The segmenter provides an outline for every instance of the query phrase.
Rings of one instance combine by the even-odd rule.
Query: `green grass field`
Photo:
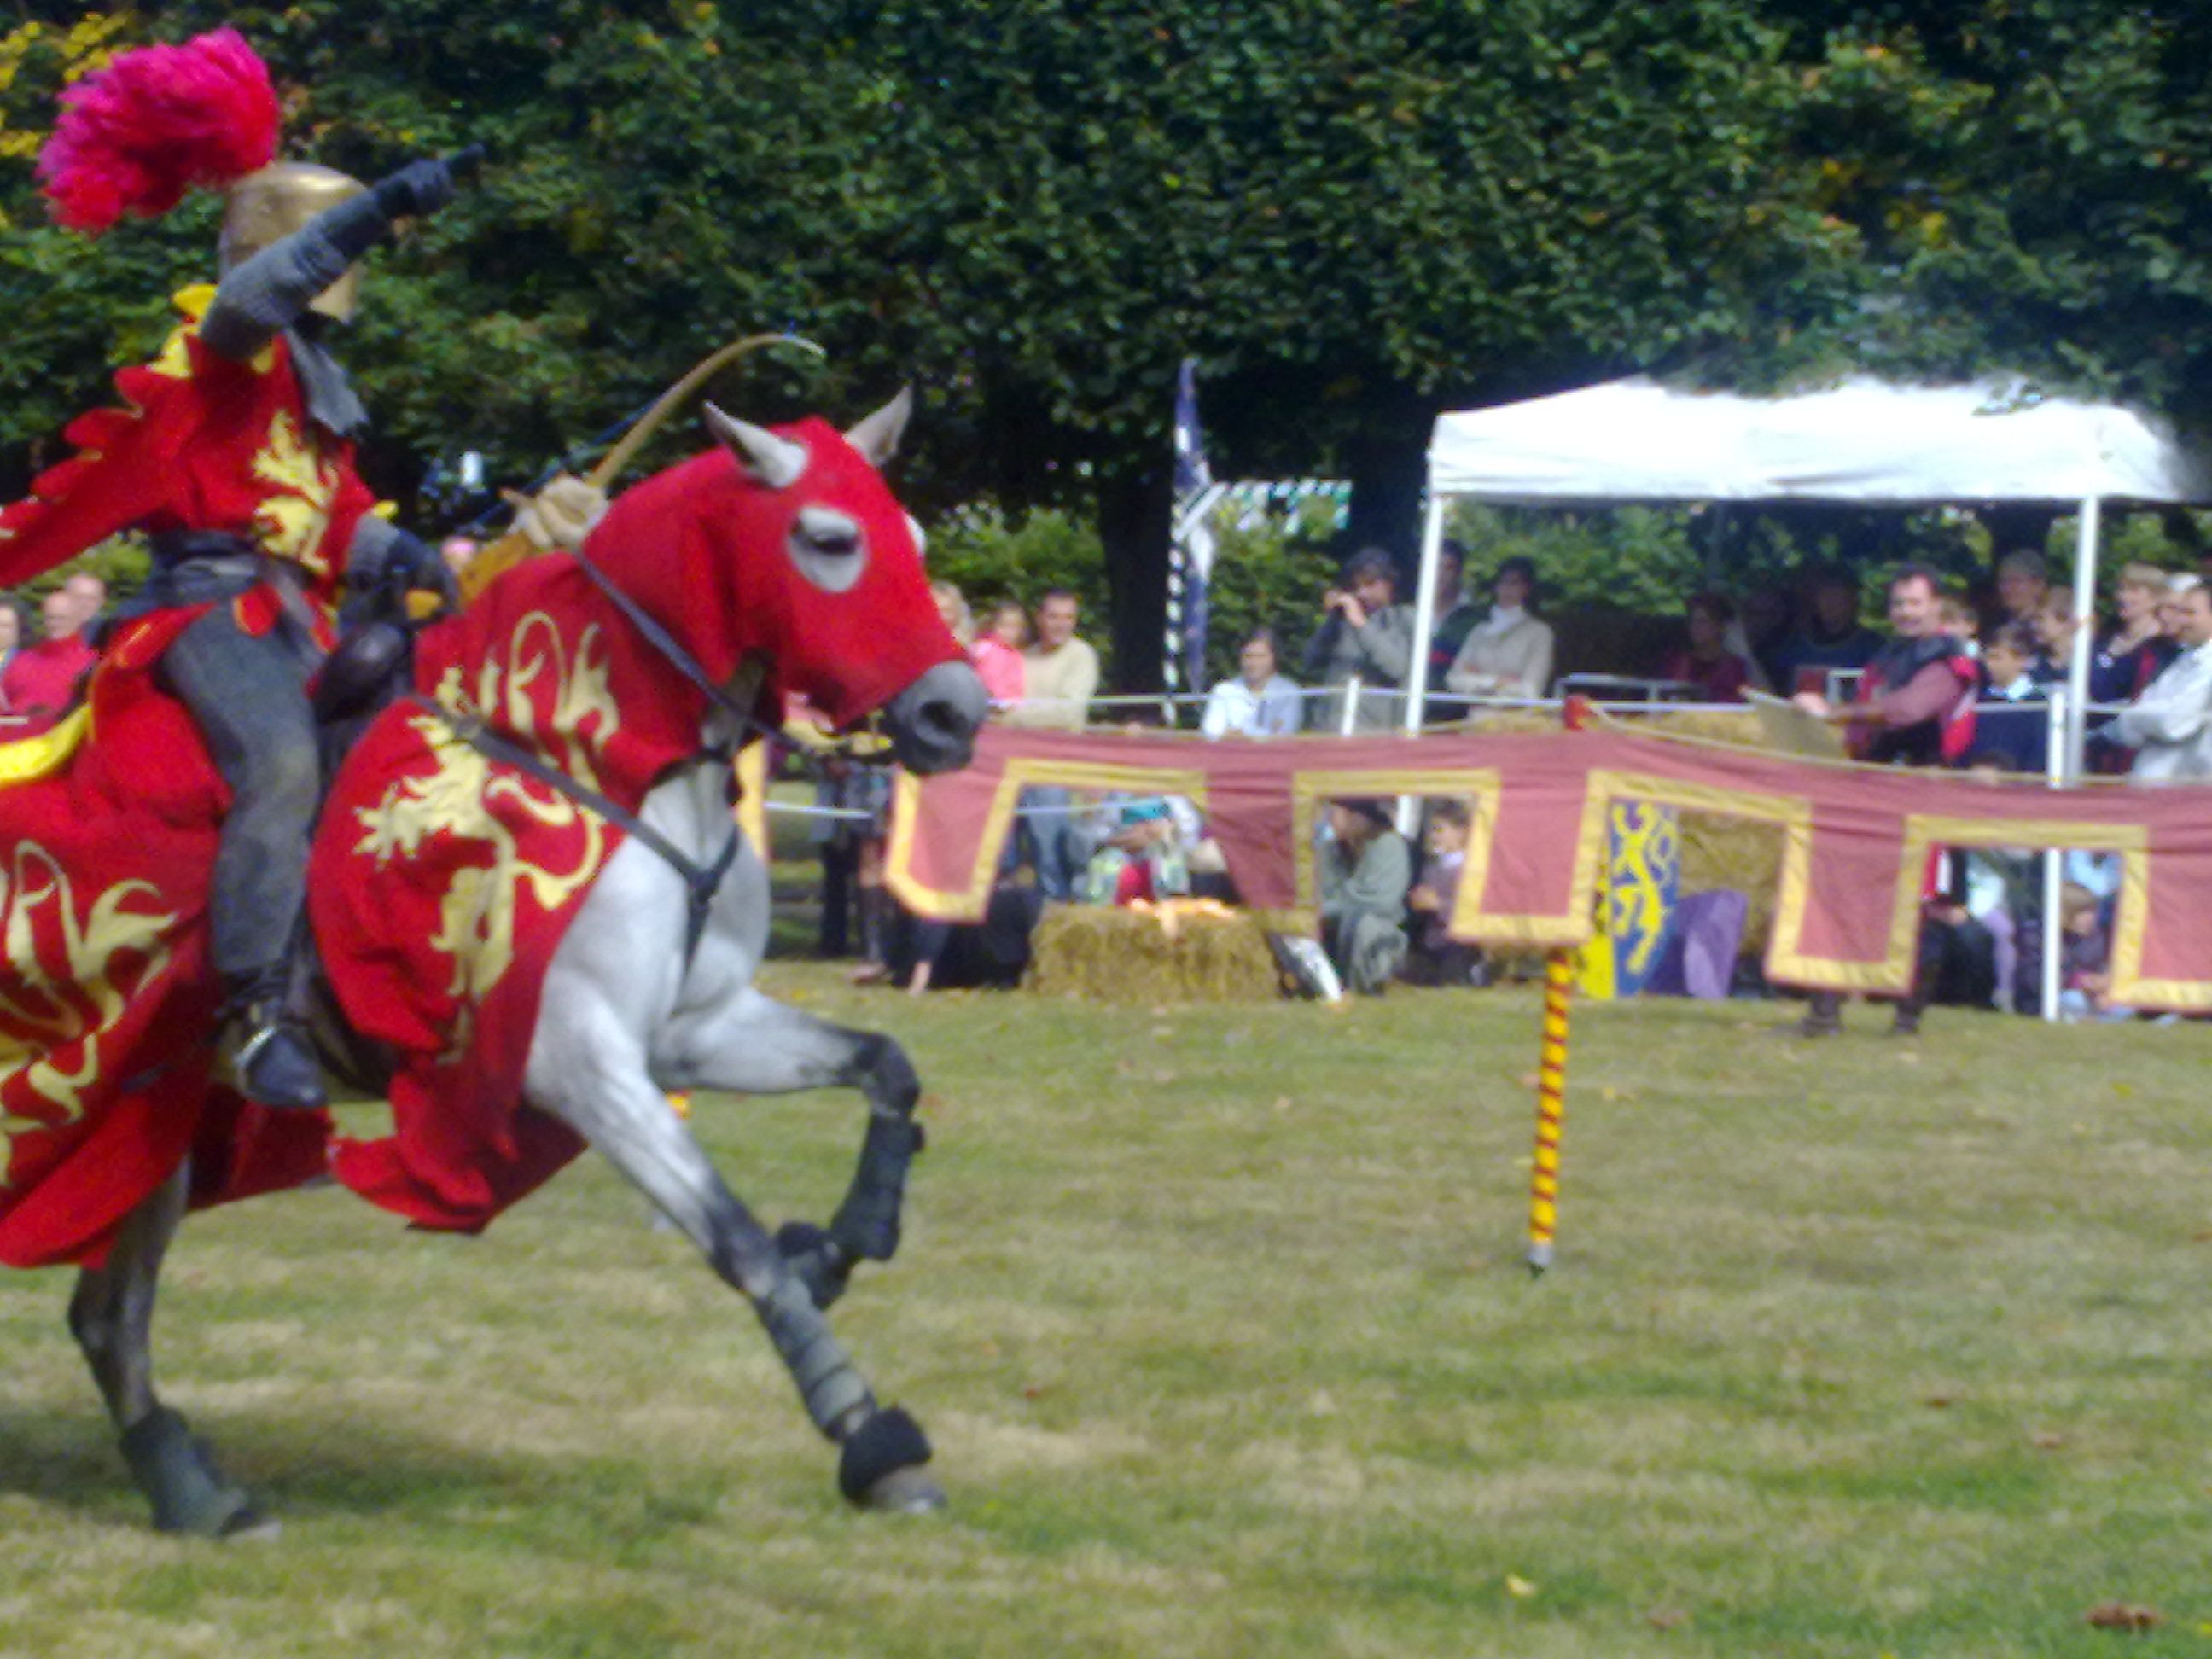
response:
[[[286,1522],[278,1540],[222,1547],[153,1536],[62,1326],[63,1276],[0,1279],[0,1654],[83,1656],[1188,1655],[2212,1655],[2212,1122],[2203,1084],[2212,1029],[2068,1029],[1939,1012],[1922,1042],[1893,1043],[1863,1008],[1846,1039],[1808,1048],[1765,1036],[1783,1006],[1644,1004],[1581,1010],[1571,1064],[1559,1267],[1535,1284],[1520,1267],[1536,1034],[1530,993],[1407,993],[1347,1008],[1105,1009],[1023,998],[851,993],[829,969],[778,963],[771,986],[908,1042],[932,1093],[906,1251],[857,1283],[837,1317],[877,1384],[929,1425],[955,1507],[919,1522],[853,1515],[750,1316],[607,1170],[583,1164],[477,1241],[414,1236],[342,1193],[289,1195],[200,1219],[173,1257],[160,1337],[169,1395]],[[770,1218],[829,1209],[859,1139],[855,1102],[702,1100],[698,1125],[731,1182]],[[2084,1615],[2111,1601],[2155,1608],[2163,1623],[2139,1637],[2089,1627]]]

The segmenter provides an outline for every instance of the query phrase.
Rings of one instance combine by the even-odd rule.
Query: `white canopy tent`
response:
[[[2167,504],[2212,501],[2212,457],[2185,449],[2163,426],[2129,410],[2039,397],[2016,378],[1945,386],[1902,386],[1861,377],[1824,391],[1774,398],[1679,390],[1639,377],[1509,405],[1440,416],[1431,439],[1414,637],[1423,642],[1434,633],[1434,580],[1449,504],[1457,497],[1525,505],[1797,501],[1907,506],[2002,501],[2072,507],[2079,513],[2073,611],[2083,623],[2075,632],[2054,771],[2078,776],[2086,720],[2101,505],[2106,501]],[[2045,1018],[2057,1016],[2057,859],[2046,856]],[[1428,652],[1415,649],[1407,702],[1407,730],[1419,730],[1428,690]]]
[[[1440,416],[1428,452],[1428,490],[1414,637],[1426,640],[1433,630],[1433,576],[1449,503],[1458,497],[1519,505],[1799,501],[1905,506],[1999,501],[2060,505],[2079,510],[2074,609],[2082,617],[2093,614],[2100,505],[2106,501],[2177,504],[2212,501],[2212,457],[2184,448],[2164,427],[2130,410],[2039,397],[2016,379],[1943,386],[1902,386],[1861,377],[1813,393],[1768,398],[1675,389],[1638,377],[1509,405]],[[2069,679],[2069,766],[2079,763],[2091,643],[2087,626],[2077,632]],[[1406,728],[1419,730],[1428,690],[1426,653],[1413,653]]]

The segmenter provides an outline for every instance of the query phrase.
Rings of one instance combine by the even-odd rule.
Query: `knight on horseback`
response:
[[[333,645],[340,597],[428,588],[452,598],[452,578],[433,548],[393,525],[356,469],[356,443],[368,416],[330,345],[330,332],[353,315],[363,257],[390,237],[397,222],[438,211],[475,158],[415,161],[370,187],[324,166],[275,160],[280,113],[267,68],[239,35],[222,29],[186,43],[125,53],[64,94],[65,110],[40,159],[40,173],[60,222],[95,235],[125,215],[155,216],[195,185],[225,191],[218,284],[179,295],[183,319],[155,362],[118,378],[129,408],[87,416],[70,429],[79,455],[40,478],[31,498],[0,514],[0,582],[23,581],[127,529],[149,536],[155,568],[109,634],[118,642],[151,625],[164,629],[161,681],[191,713],[231,794],[210,893],[213,962],[228,993],[231,1054],[241,1094],[269,1107],[313,1109],[326,1103],[320,1071],[304,1025],[306,863],[323,779],[310,686]]]

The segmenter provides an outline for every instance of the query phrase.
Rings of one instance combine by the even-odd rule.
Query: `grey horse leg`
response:
[[[726,1186],[642,1068],[622,1066],[612,1032],[602,1030],[600,1042],[586,1042],[568,1053],[565,1066],[549,1063],[535,1102],[564,1119],[653,1201],[695,1243],[720,1277],[747,1298],[794,1382],[808,1415],[819,1431],[841,1447],[840,1485],[850,1499],[875,1507],[915,1510],[942,1506],[943,1491],[921,1468],[932,1454],[919,1429],[902,1411],[882,1409],[808,1289],[756,1218]]]
[[[192,1436],[182,1416],[161,1403],[152,1382],[151,1328],[162,1261],[186,1210],[190,1164],[185,1164],[121,1224],[104,1266],[82,1273],[69,1309],[69,1321],[120,1437],[121,1448],[136,1480],[152,1504],[156,1529],[221,1538],[268,1527],[246,1492],[225,1480],[204,1443]]]
[[[678,1018],[670,1033],[673,1067],[687,1086],[765,1095],[826,1086],[856,1088],[868,1100],[869,1119],[853,1179],[826,1231],[789,1223],[777,1236],[778,1243],[824,1307],[841,1291],[854,1261],[890,1261],[899,1246],[906,1178],[925,1138],[913,1115],[920,1097],[920,1081],[902,1048],[890,1036],[840,1027],[781,1004],[750,988],[712,1018]]]

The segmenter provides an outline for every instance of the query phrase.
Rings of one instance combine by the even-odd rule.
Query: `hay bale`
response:
[[[1151,1003],[1271,1000],[1280,995],[1280,976],[1264,928],[1249,915],[1204,901],[1170,901],[1160,906],[1121,908],[1070,905],[1048,907],[1033,937],[1032,963],[1024,988],[1045,994],[1071,994],[1091,1000]]]

